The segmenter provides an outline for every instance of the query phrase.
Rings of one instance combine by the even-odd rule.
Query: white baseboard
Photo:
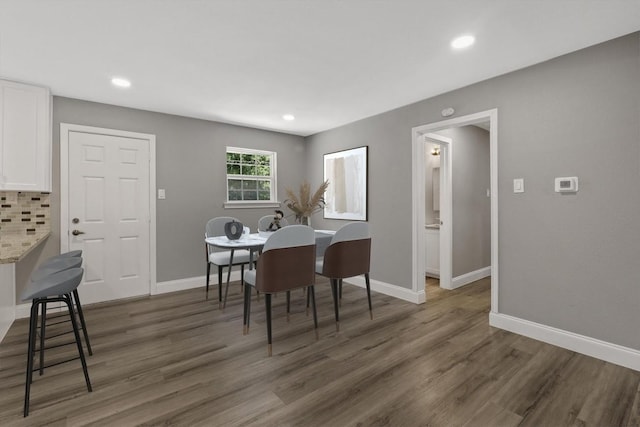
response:
[[[201,287],[204,289],[206,285],[206,276],[197,276],[199,277],[194,277],[175,280],[162,282],[157,282],[155,292],[152,294],[160,294],[179,291]],[[217,271],[214,275],[213,272],[210,277],[210,291],[216,291],[217,283]],[[239,270],[232,270],[230,278],[230,282],[241,280],[241,274]],[[226,283],[226,270],[223,279],[223,287]]]
[[[593,357],[618,365],[635,370],[640,372],[640,350],[625,347],[567,331],[507,315],[496,313],[490,313],[489,320],[491,326],[506,330],[560,347]]]
[[[440,276],[440,271],[438,270],[433,269],[425,268],[425,276],[433,277],[435,278],[439,278]]]
[[[403,288],[399,286],[371,279],[370,284],[371,290],[390,296],[417,304],[425,303],[426,297],[424,290],[423,289],[415,293],[412,289]],[[366,287],[364,276],[358,276],[343,280],[346,282],[364,288]]]
[[[481,279],[491,276],[491,266],[488,266],[453,278],[452,277],[451,288],[448,289],[455,289],[466,285]]]
[[[31,303],[24,303],[16,305],[15,310],[15,318],[17,319],[26,318],[30,317]]]

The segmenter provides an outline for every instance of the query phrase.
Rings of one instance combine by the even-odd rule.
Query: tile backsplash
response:
[[[30,192],[0,191],[0,233],[4,234],[7,233],[34,234],[41,231],[50,231],[50,193]]]

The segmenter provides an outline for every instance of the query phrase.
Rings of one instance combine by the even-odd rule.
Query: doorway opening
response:
[[[452,261],[453,235],[452,166],[452,153],[455,148],[455,141],[446,137],[445,129],[455,129],[486,122],[489,132],[489,177],[490,185],[485,196],[490,198],[490,265],[485,274],[491,274],[491,312],[498,313],[498,230],[497,223],[498,217],[497,146],[497,108],[474,114],[424,125],[413,128],[413,142],[412,146],[413,162],[412,169],[413,181],[413,291],[424,296],[425,282],[425,272],[427,272],[427,240],[425,230],[426,221],[429,217],[426,211],[426,186],[429,181],[426,176],[427,164],[427,143],[439,144],[441,157],[439,175],[440,184],[439,215],[440,259],[439,272],[439,285],[446,289],[453,289],[464,282],[469,283],[474,274],[453,277]]]

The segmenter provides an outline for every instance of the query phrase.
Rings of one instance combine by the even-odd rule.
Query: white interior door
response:
[[[132,137],[107,133],[103,130],[91,131],[66,129],[65,139],[68,143],[68,178],[67,209],[63,208],[62,221],[67,221],[66,227],[68,243],[68,250],[82,249],[85,272],[83,282],[79,289],[82,301],[86,304],[148,294],[150,289],[150,139]]]

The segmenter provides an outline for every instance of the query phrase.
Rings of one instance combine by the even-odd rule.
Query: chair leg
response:
[[[316,309],[315,292],[314,287],[315,286],[311,285],[307,293],[311,295],[311,298],[313,311],[314,327],[315,331],[316,339],[319,339],[318,326],[317,313]]]
[[[241,280],[240,284],[241,286],[241,290],[243,289],[244,281],[244,264],[241,264]]]
[[[223,266],[218,266],[218,288],[219,304],[221,304],[222,300],[222,284],[223,270]]]
[[[272,339],[271,304],[271,294],[267,293],[265,296],[265,305],[267,325],[268,352],[268,356],[271,357],[272,355]]]
[[[306,314],[308,317],[309,313],[310,301],[310,296],[309,292],[306,292]]]
[[[289,322],[290,318],[290,291],[287,291],[286,294],[286,306],[287,322]]]
[[[89,338],[85,320],[79,297],[79,293],[78,293],[77,289],[73,291],[73,297],[77,311],[79,316],[80,322],[87,347],[88,354],[91,356],[93,354]]]
[[[32,303],[30,315],[28,346],[28,354],[25,384],[25,398],[24,403],[23,416],[27,417],[29,413],[29,408],[30,388],[33,376],[33,358],[35,350],[36,332],[38,316],[38,300],[33,299]]]
[[[342,297],[343,279],[339,279],[339,286],[338,284],[339,290],[339,304],[341,308]]]
[[[336,325],[336,332],[339,332],[339,318],[338,297],[338,280],[336,279],[331,279],[331,285],[334,304],[334,308]]]
[[[209,262],[207,262],[206,277],[206,299],[208,299],[209,288],[210,282],[210,275],[211,263]]]
[[[367,290],[368,301],[370,314],[370,319],[373,320],[372,304],[371,300],[370,283],[369,273],[365,273],[366,290]]]
[[[87,387],[88,392],[92,392],[92,388],[88,373],[84,352],[81,342],[77,321],[75,316],[75,312],[71,299],[71,294],[68,294],[63,297],[65,303],[67,304],[76,342],[79,354]]]
[[[39,364],[39,376],[43,375],[44,369],[44,353],[45,341],[46,319],[46,309],[47,305],[45,301],[40,304],[41,308],[40,325],[40,348],[39,355],[40,353]]]
[[[250,288],[249,284],[244,286],[243,307],[243,335],[246,335],[248,332],[248,318],[250,301],[251,297]]]

